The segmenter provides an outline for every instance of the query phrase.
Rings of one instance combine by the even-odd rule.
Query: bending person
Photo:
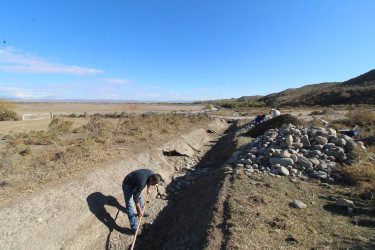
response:
[[[135,218],[134,207],[131,199],[133,196],[134,203],[137,210],[139,216],[146,217],[150,214],[143,213],[141,193],[147,184],[147,194],[151,193],[150,187],[160,183],[162,181],[162,177],[158,174],[156,174],[152,171],[147,169],[140,169],[132,172],[127,175],[124,180],[122,185],[122,189],[123,189],[126,208],[126,213],[127,213],[131,228],[136,231],[137,227],[137,223]],[[137,235],[141,235],[141,231],[139,230]]]

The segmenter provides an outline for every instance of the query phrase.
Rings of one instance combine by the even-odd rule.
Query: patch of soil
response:
[[[247,136],[254,137],[254,138],[264,134],[267,130],[272,129],[280,128],[285,126],[289,124],[298,125],[305,125],[305,122],[304,122],[300,120],[296,117],[292,115],[288,114],[284,114],[268,120],[260,124],[249,130],[246,134]]]

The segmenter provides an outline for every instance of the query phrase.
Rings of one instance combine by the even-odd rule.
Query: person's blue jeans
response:
[[[122,187],[124,195],[125,203],[126,207],[125,212],[127,213],[131,228],[134,229],[138,228],[137,227],[137,222],[136,222],[134,210],[136,209],[135,204],[133,199],[133,195],[135,191],[135,188],[127,185],[122,185]],[[140,203],[141,210],[143,210],[141,196],[139,201]]]

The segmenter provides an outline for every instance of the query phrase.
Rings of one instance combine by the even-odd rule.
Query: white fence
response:
[[[36,120],[47,119],[51,119],[53,118],[53,114],[52,111],[48,113],[31,114],[23,114],[22,116],[22,120]]]

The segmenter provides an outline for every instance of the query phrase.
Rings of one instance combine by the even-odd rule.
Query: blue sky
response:
[[[97,99],[155,101],[187,101],[220,99],[256,95],[265,95],[291,88],[297,88],[309,84],[334,81],[345,81],[375,68],[375,1],[371,0],[302,0],[264,1],[240,0],[236,1],[208,0],[161,0],[157,1],[97,0],[51,0],[40,1],[2,0],[0,12],[0,98],[43,99]]]

